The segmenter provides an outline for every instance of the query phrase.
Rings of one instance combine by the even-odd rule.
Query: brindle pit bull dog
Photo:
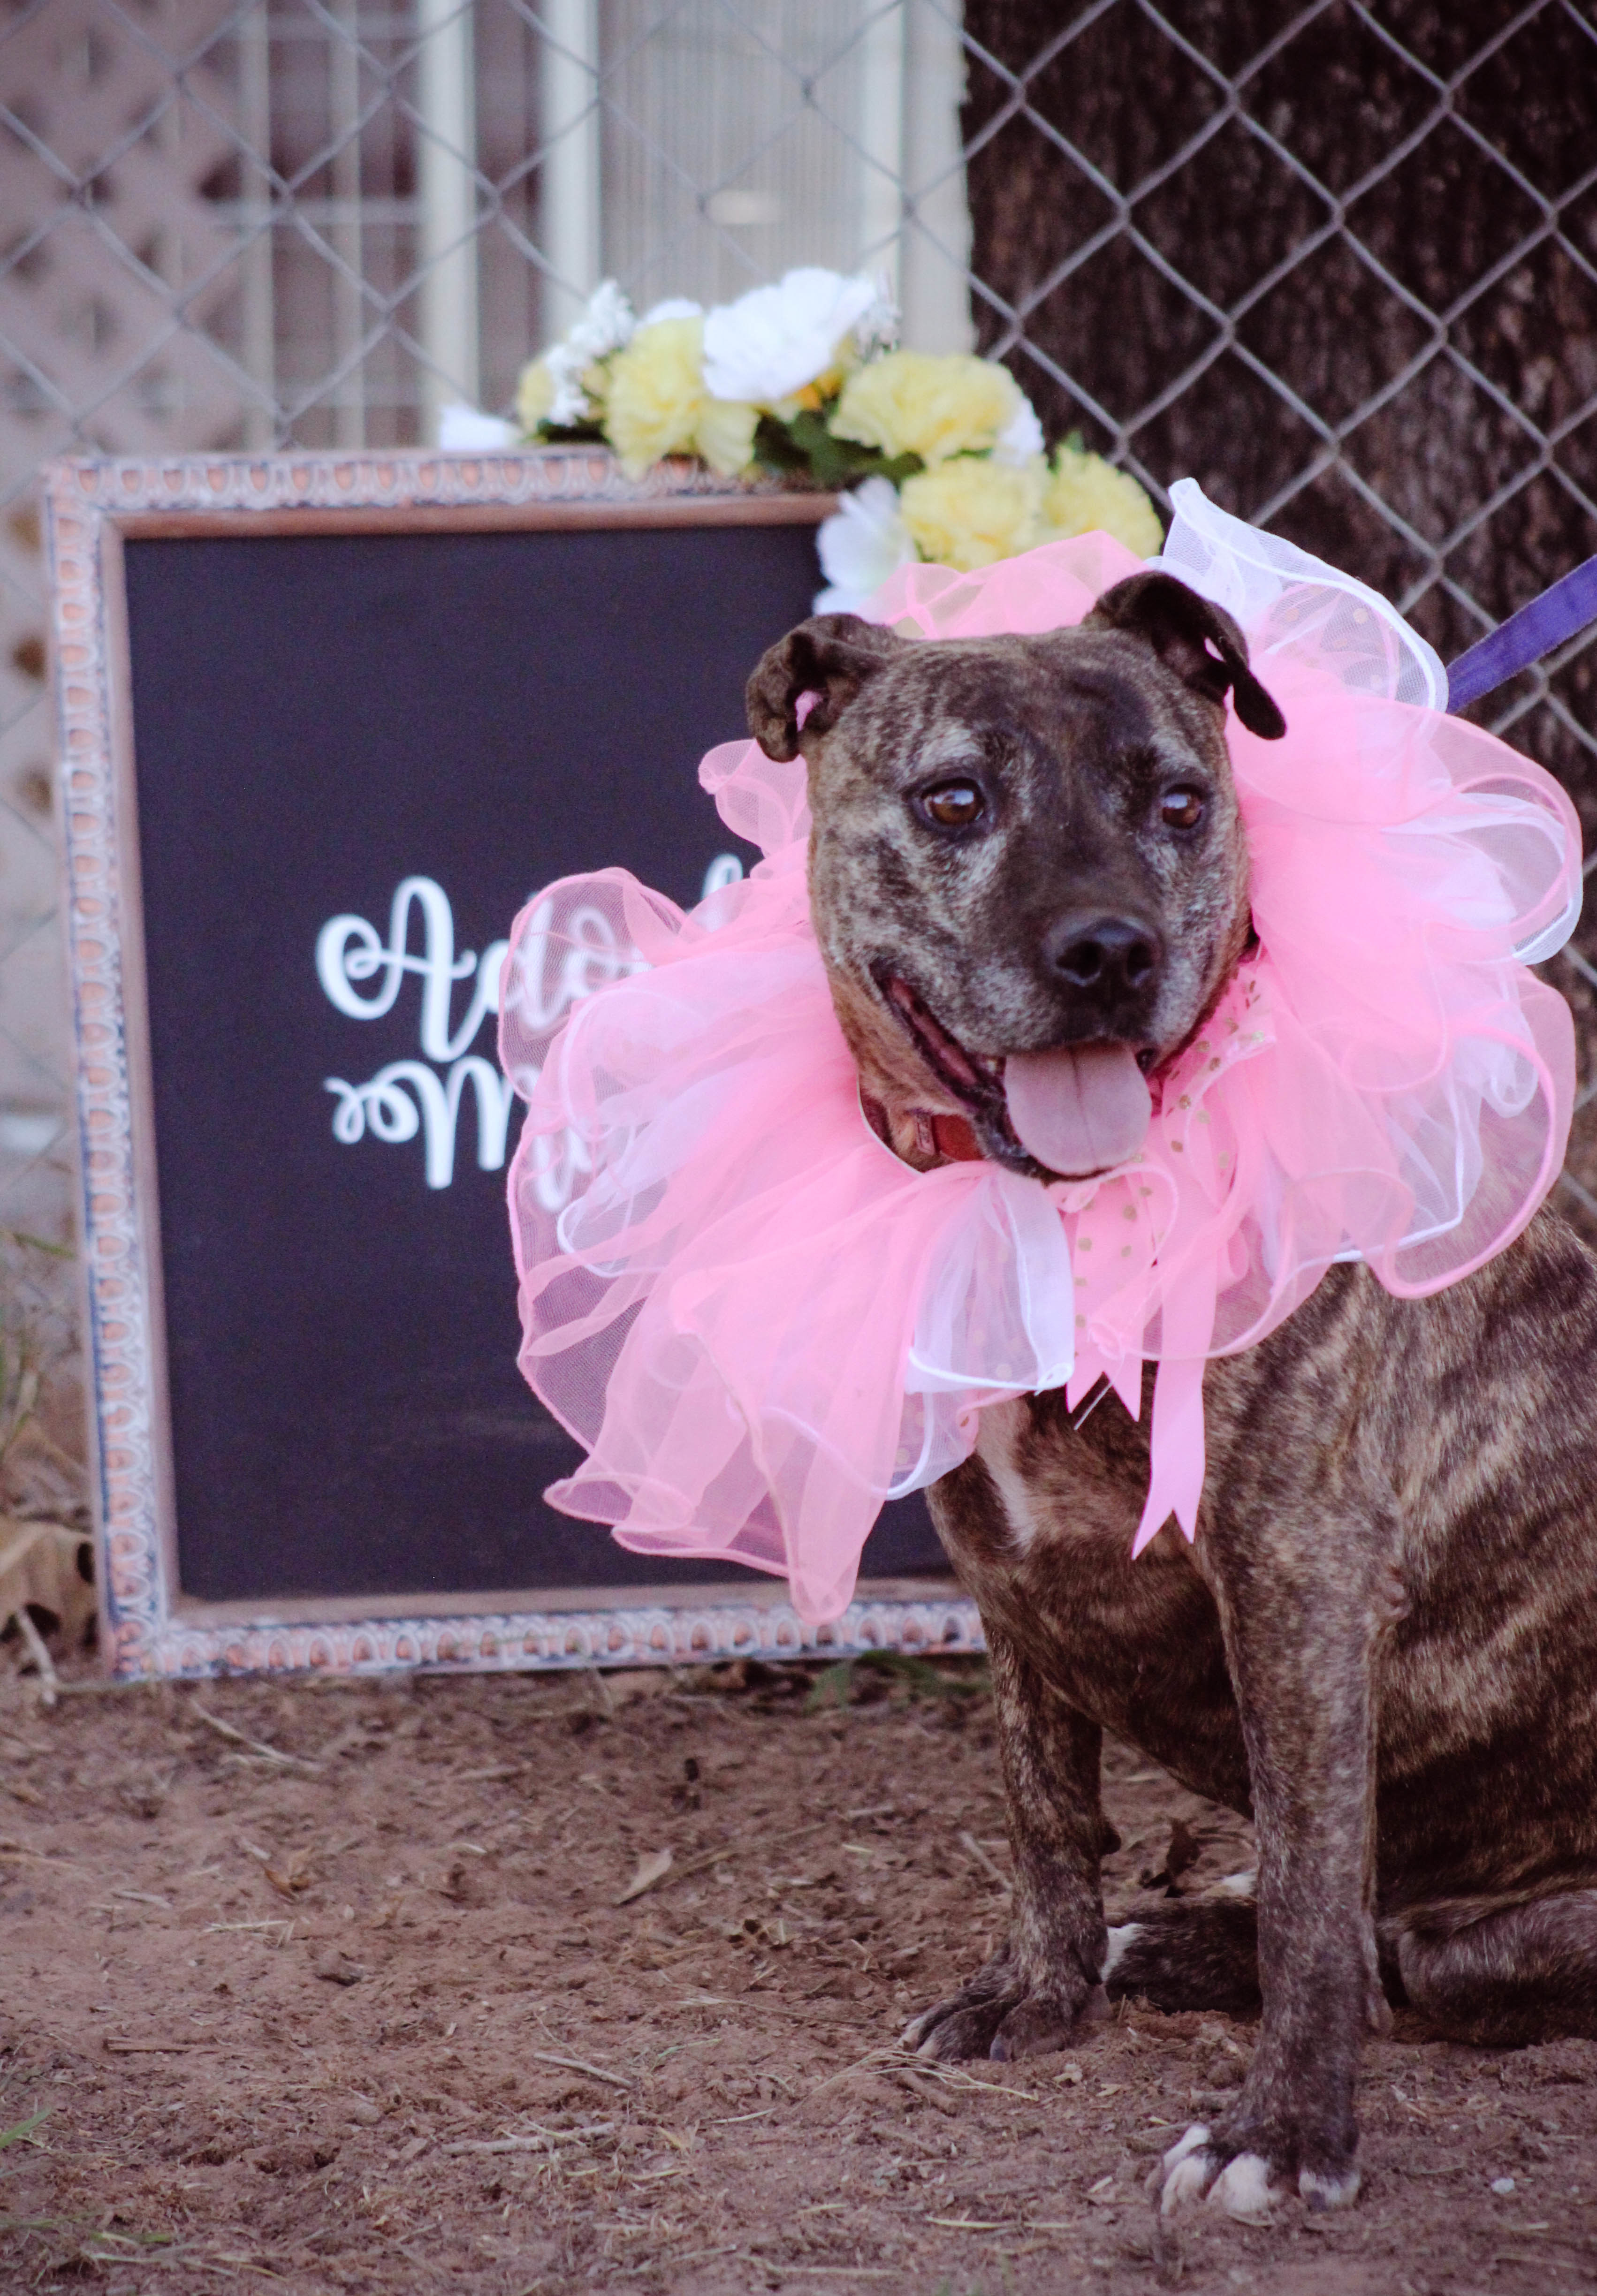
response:
[[[930,1493],[939,1534],[982,1616],[991,1651],[1016,1883],[1008,1940],[961,1991],[920,2015],[905,2037],[934,2059],[1056,2051],[1109,1995],[1141,1994],[1165,2009],[1264,2006],[1250,2075],[1224,2120],[1189,2130],[1157,2174],[1164,2210],[1201,2199],[1247,2218],[1294,2187],[1315,2209],[1351,2202],[1359,2185],[1354,2093],[1362,2037],[1405,2001],[1455,2038],[1496,2046],[1597,2028],[1597,1260],[1546,1210],[1512,1247],[1469,1280],[1418,1304],[1392,1299],[1362,1266],[1338,1265],[1274,1336],[1206,1372],[1207,1474],[1195,1546],[1170,1523],[1134,1565],[1129,1549],[1148,1480],[1148,1406],[1136,1424],[1111,1395],[1073,1422],[1058,1392],[984,1411],[976,1454]],[[751,729],[769,756],[809,763],[812,910],[838,1015],[885,1137],[912,1165],[975,1152],[1029,1174],[1100,1169],[1137,1090],[1195,1036],[1250,941],[1247,857],[1227,754],[1223,701],[1263,737],[1285,730],[1231,619],[1169,576],[1148,572],[1112,588],[1082,627],[1042,636],[920,643],[841,614],[809,620],[764,656],[748,686]],[[1106,1931],[1099,1861],[1116,1841],[1099,1805],[1104,1729],[1258,1826],[1257,1885]]]

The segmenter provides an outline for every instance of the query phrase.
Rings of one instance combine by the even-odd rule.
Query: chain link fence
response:
[[[802,260],[888,272],[918,348],[981,348],[1008,361],[1056,436],[1076,427],[1162,496],[1178,475],[1378,584],[1451,656],[1597,545],[1597,4],[1237,0],[0,0],[0,1445],[17,1505],[57,1513],[72,1501],[82,1436],[71,1270],[68,1026],[57,921],[36,472],[54,453],[425,444],[449,400],[507,410],[519,365],[610,275],[642,305],[671,293],[720,300]],[[1597,644],[1578,638],[1479,712],[1566,780],[1597,843]],[[1597,1236],[1597,951],[1585,933],[1552,970],[1580,1018],[1584,1085],[1564,1201]]]

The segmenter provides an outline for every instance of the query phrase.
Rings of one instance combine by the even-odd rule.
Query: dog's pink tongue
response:
[[[1033,1054],[1009,1054],[1003,1077],[1009,1121],[1019,1140],[1040,1164],[1060,1177],[1085,1176],[1113,1167],[1134,1154],[1146,1136],[1151,1116],[1151,1095],[1132,1050],[1124,1045],[1091,1043]]]

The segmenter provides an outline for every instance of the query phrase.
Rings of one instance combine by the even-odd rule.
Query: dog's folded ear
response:
[[[1115,629],[1144,640],[1189,688],[1222,708],[1229,689],[1233,694],[1237,717],[1243,726],[1262,739],[1275,740],[1286,734],[1286,722],[1278,706],[1250,670],[1246,639],[1232,617],[1171,575],[1154,571],[1131,576],[1102,594],[1083,627]]]
[[[805,722],[806,731],[826,733],[869,678],[910,642],[850,612],[814,617],[798,626],[763,655],[746,685],[745,703],[751,734],[769,757],[783,762],[796,756],[801,746],[797,707],[801,696],[809,692],[817,697]]]

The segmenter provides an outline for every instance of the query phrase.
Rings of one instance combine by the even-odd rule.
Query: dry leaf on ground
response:
[[[670,1847],[643,1857],[627,1885],[613,1902],[619,1906],[627,1904],[656,1885],[671,1868],[674,1863],[674,1854]]]

